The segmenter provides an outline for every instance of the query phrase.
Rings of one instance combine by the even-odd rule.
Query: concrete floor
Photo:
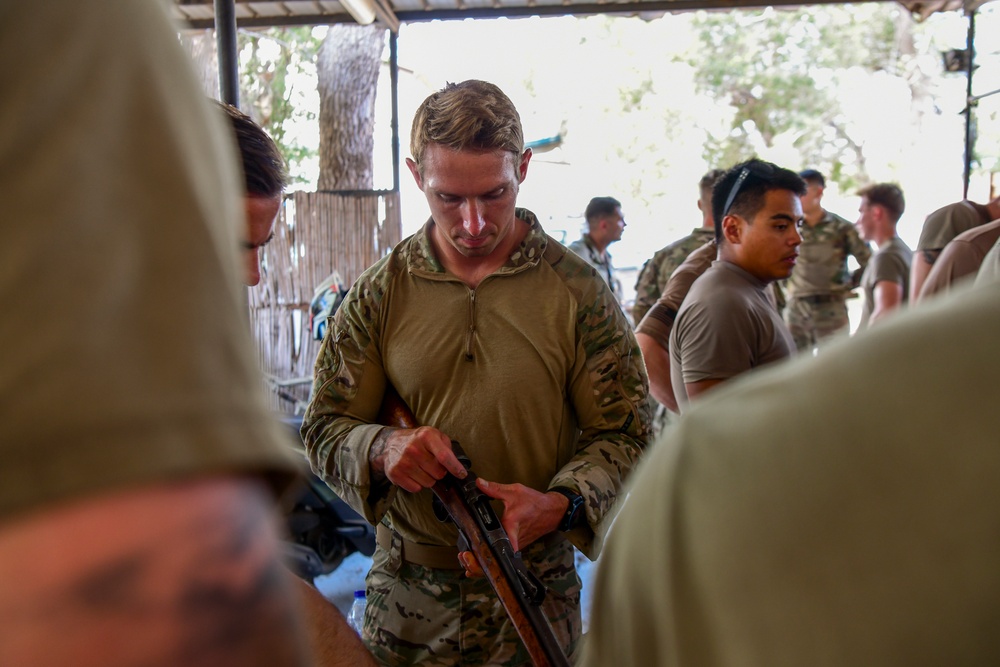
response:
[[[350,556],[332,573],[318,577],[314,582],[318,590],[346,616],[353,602],[354,590],[363,590],[365,586],[365,578],[372,559],[356,552]],[[592,581],[596,565],[577,551],[576,558],[577,569],[582,582],[581,605],[583,613],[583,630],[587,631],[591,601]]]

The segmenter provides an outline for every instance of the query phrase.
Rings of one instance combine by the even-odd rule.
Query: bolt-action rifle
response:
[[[490,498],[479,490],[470,462],[457,442],[451,441],[456,455],[469,472],[465,479],[459,479],[450,474],[435,483],[431,489],[447,514],[456,525],[459,531],[458,549],[472,553],[499,599],[536,667],[570,667],[569,663],[540,607],[546,591],[543,585],[525,566],[520,554],[514,551],[505,530],[490,503]],[[414,415],[392,387],[388,386],[378,418],[381,424],[402,428],[415,428],[419,426]]]

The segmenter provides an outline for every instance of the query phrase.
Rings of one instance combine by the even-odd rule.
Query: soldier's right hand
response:
[[[381,469],[390,482],[410,492],[417,492],[424,488],[429,488],[449,472],[462,479],[468,475],[466,469],[458,460],[453,452],[450,438],[438,429],[426,425],[415,429],[393,429],[385,439],[380,452],[373,452],[372,463],[376,473]]]

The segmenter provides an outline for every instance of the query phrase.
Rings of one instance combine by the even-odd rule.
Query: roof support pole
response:
[[[965,141],[963,187],[963,199],[968,199],[975,139],[975,128],[973,122],[973,108],[977,104],[972,94],[972,84],[975,55],[974,41],[975,35],[975,8],[967,12],[968,20],[967,45],[967,94],[965,112]]]
[[[399,79],[398,56],[398,37],[396,32],[390,30],[389,39],[389,47],[390,53],[389,58],[391,93],[391,143],[393,171],[393,189],[397,194],[400,190],[400,143],[398,109],[398,89]]]
[[[222,101],[238,108],[239,104],[239,83],[237,49],[237,36],[235,10],[235,0],[214,0],[216,35],[219,69],[220,92]]]

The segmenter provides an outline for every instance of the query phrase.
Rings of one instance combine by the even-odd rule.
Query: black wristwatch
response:
[[[584,506],[584,498],[572,490],[566,487],[553,487],[550,491],[559,493],[567,498],[569,502],[568,507],[557,529],[562,532],[567,532],[581,525],[585,517]]]

